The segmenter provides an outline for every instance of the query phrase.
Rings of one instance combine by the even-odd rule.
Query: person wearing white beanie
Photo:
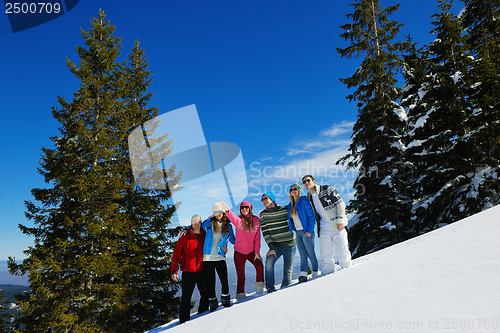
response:
[[[202,223],[202,228],[207,232],[204,245],[203,254],[203,264],[205,273],[207,278],[209,305],[212,312],[218,307],[218,303],[215,289],[216,283],[216,271],[221,283],[221,302],[224,307],[230,307],[230,300],[227,265],[225,259],[228,248],[228,240],[233,244],[235,243],[235,237],[229,220],[224,210],[224,206],[222,202],[216,202],[212,208],[213,215]]]

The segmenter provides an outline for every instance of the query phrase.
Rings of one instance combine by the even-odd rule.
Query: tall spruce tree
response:
[[[467,133],[462,139],[470,155],[470,161],[473,166],[471,173],[468,177],[468,183],[463,187],[459,197],[461,210],[468,216],[500,203],[500,181],[497,177],[500,173],[500,37],[500,22],[498,18],[500,14],[500,0],[462,0],[466,6],[462,18],[462,25],[466,32],[466,42],[472,53],[474,58],[469,69],[465,75],[470,83],[467,93],[472,112],[466,118]]]
[[[429,65],[427,56],[423,54],[422,50],[417,48],[417,43],[413,43],[411,37],[407,35],[407,42],[410,46],[407,51],[403,56],[404,62],[404,69],[403,73],[404,83],[402,89],[402,98],[401,105],[407,110],[408,120],[408,130],[404,136],[403,141],[406,147],[404,154],[404,158],[408,164],[405,176],[405,185],[406,183],[405,193],[411,200],[410,207],[413,203],[413,198],[417,197],[421,197],[422,193],[414,193],[420,189],[416,186],[412,186],[420,179],[415,165],[418,160],[418,156],[413,155],[413,147],[416,143],[413,139],[415,125],[414,121],[427,113],[427,109],[425,104],[421,103],[421,98],[425,91],[425,83],[427,79]],[[405,223],[404,227],[400,234],[401,239],[409,239],[419,234],[418,228],[412,220],[408,219]]]
[[[136,43],[127,61],[118,62],[122,39],[113,36],[115,29],[102,11],[91,22],[91,29],[81,32],[86,47],[76,47],[80,60],[78,65],[67,59],[69,70],[82,83],[69,104],[63,96],[58,98],[60,108],[52,108],[53,117],[60,123],[60,134],[51,138],[55,148],[43,148],[40,171],[49,187],[32,189],[33,198],[41,204],[26,201],[26,217],[34,222],[34,227],[19,225],[23,233],[34,237],[36,244],[25,251],[27,258],[20,264],[15,264],[15,258],[9,258],[9,270],[16,274],[28,274],[31,287],[30,293],[20,296],[19,304],[23,312],[22,321],[27,332],[137,332],[146,330],[173,318],[178,312],[177,284],[170,279],[169,262],[177,230],[167,228],[175,207],[166,203],[171,195],[169,190],[145,190],[135,186],[126,141],[132,130],[159,114],[157,108],[147,106],[153,94],[147,92],[152,79],[144,53]],[[149,142],[150,147],[156,154],[169,155],[171,142],[162,136],[155,142]]]
[[[436,39],[423,49],[427,69],[425,77],[415,98],[415,103],[409,112],[409,141],[406,158],[416,167],[417,177],[410,187],[414,201],[411,219],[414,233],[423,233],[464,217],[460,207],[457,194],[467,181],[468,175],[471,171],[470,152],[461,138],[468,132],[465,122],[470,111],[465,92],[469,83],[465,75],[469,67],[470,60],[459,18],[451,13],[453,0],[438,0],[438,7],[442,12],[432,15],[435,20],[431,23],[436,27],[430,32],[436,34]]]
[[[498,48],[497,42],[500,38],[500,22],[497,21],[500,13],[500,0],[461,0],[465,5],[465,11],[462,16],[462,25],[467,31],[466,37],[469,44],[476,55],[480,48],[488,44],[493,42],[492,49]]]
[[[390,6],[382,10],[378,0],[359,0],[352,3],[355,12],[346,16],[354,22],[340,26],[345,32],[339,36],[352,43],[346,48],[337,50],[341,56],[349,59],[364,53],[365,57],[357,70],[350,78],[339,79],[349,88],[356,87],[356,91],[347,97],[351,101],[357,101],[358,117],[353,129],[352,142],[349,148],[349,153],[338,161],[349,168],[359,167],[360,171],[355,182],[355,197],[348,206],[348,211],[357,213],[355,219],[357,223],[349,229],[350,247],[354,258],[380,249],[399,241],[398,233],[407,218],[409,200],[404,194],[404,174],[407,166],[403,159],[404,146],[401,140],[406,126],[406,114],[398,102],[401,92],[396,86],[396,74],[401,68],[400,52],[408,46],[405,42],[393,42],[403,24],[396,21],[389,21],[387,17],[397,11],[399,5]]]

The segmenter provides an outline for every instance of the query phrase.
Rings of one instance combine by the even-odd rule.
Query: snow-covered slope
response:
[[[296,331],[317,332],[333,331],[350,332],[392,331],[397,332],[447,332],[451,331],[476,332],[500,332],[500,205],[461,221],[355,260],[354,265],[350,268],[272,293],[200,316],[193,316],[192,320],[181,325],[175,321],[149,331],[153,333],[164,332],[243,332],[256,333]]]

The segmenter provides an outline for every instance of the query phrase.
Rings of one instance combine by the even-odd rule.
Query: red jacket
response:
[[[202,229],[200,234],[196,237],[191,228],[187,233],[179,239],[174,250],[171,266],[171,274],[177,274],[179,262],[181,271],[191,272],[195,273],[203,270],[203,249],[206,232]]]

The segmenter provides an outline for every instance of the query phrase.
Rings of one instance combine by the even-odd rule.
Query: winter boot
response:
[[[226,295],[221,295],[221,302],[224,307],[229,307],[231,306],[230,301],[230,295],[228,294]]]
[[[255,283],[256,289],[256,294],[260,294],[264,292],[265,284],[264,282],[257,282]]]
[[[218,307],[218,302],[217,298],[210,298],[209,301],[210,310],[211,312],[215,311]]]
[[[313,279],[314,278],[319,276],[320,274],[320,272],[318,271],[313,271],[312,274]]]
[[[247,297],[246,293],[237,293],[236,295],[236,299],[239,300],[245,299]]]
[[[298,281],[299,284],[307,281],[308,277],[307,276],[307,272],[302,272],[302,270],[299,274]]]

